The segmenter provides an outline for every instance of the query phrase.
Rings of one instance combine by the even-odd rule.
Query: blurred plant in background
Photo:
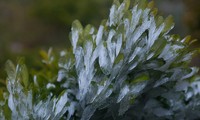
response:
[[[184,15],[184,23],[187,27],[188,29],[187,33],[188,32],[192,37],[193,38],[197,39],[197,42],[191,47],[194,47],[199,48],[200,46],[200,6],[199,8],[200,4],[200,1],[198,0],[183,0],[183,1],[185,5],[186,10],[184,11],[186,11]],[[190,63],[193,65],[200,66],[200,55],[199,55],[195,57],[194,57],[192,62]]]
[[[159,13],[163,15],[164,16],[168,16],[169,14],[173,16],[174,20],[174,21],[176,24],[175,28],[171,31],[171,33],[176,34],[178,34],[183,37],[186,33],[187,35],[187,27],[184,23],[183,17],[186,11],[184,10],[188,7],[186,6],[188,5],[184,4],[183,0],[154,0],[157,2],[155,2],[159,10]]]
[[[22,0],[1,0],[0,3],[0,63],[0,75],[5,76],[5,73],[1,72],[4,68],[5,61],[9,58],[10,59],[14,59],[18,56],[25,56],[30,65],[34,66],[35,62],[32,58],[34,56],[38,53],[38,49],[46,49],[50,46],[52,46],[56,49],[60,49],[64,47],[69,46],[69,41],[67,35],[70,30],[72,21],[75,19],[79,19],[83,24],[90,23],[95,25],[99,24],[101,20],[106,18],[104,17],[108,15],[109,7],[113,0],[74,0],[55,0],[57,1],[51,0],[30,0],[26,1]],[[97,6],[91,8],[93,5]],[[28,54],[31,53],[31,55]]]
[[[200,41],[200,6],[199,8],[200,4],[200,1],[194,0],[183,0],[186,6],[186,12],[184,18],[185,23],[188,27],[189,28],[189,32],[193,37],[199,39]]]

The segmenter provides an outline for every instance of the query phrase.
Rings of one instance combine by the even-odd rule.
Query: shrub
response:
[[[61,51],[59,58],[52,54],[51,48],[48,52],[41,52],[43,59],[44,66],[42,70],[35,72],[31,70],[32,77],[29,72],[22,59],[19,60],[16,67],[11,61],[7,61],[6,70],[8,75],[7,80],[7,91],[1,91],[1,105],[0,113],[1,119],[66,119],[73,120],[77,119],[86,120],[92,119],[96,120],[101,119],[120,119],[129,120],[151,119],[155,120],[160,119],[195,119],[200,118],[199,112],[199,96],[200,90],[199,82],[200,78],[196,74],[199,69],[188,65],[192,56],[196,50],[190,50],[189,46],[192,42],[189,37],[182,39],[175,35],[168,34],[173,27],[172,17],[170,16],[165,19],[163,17],[156,15],[157,9],[153,7],[153,2],[148,3],[144,0],[136,0],[133,4],[133,8],[129,10],[130,0],[125,0],[121,3],[115,0],[110,10],[110,14],[108,20],[103,20],[98,29],[89,24],[84,28],[78,20],[73,21],[70,37],[73,49]]]

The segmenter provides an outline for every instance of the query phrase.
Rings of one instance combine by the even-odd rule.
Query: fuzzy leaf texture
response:
[[[200,77],[197,76],[198,68],[194,67],[189,67],[190,60],[195,51],[192,51],[188,48],[190,43],[189,37],[182,39],[175,35],[170,35],[169,32],[173,27],[174,24],[171,15],[165,19],[161,16],[157,15],[157,9],[153,7],[153,2],[148,3],[146,0],[135,0],[133,4],[133,8],[129,9],[130,0],[125,0],[121,3],[117,0],[115,0],[111,6],[109,18],[103,21],[98,29],[89,24],[84,28],[77,19],[72,24],[72,30],[70,34],[70,38],[72,45],[72,52],[63,50],[60,54],[60,60],[58,63],[59,69],[57,77],[57,81],[50,80],[39,85],[36,74],[33,79],[29,78],[27,68],[24,64],[20,63],[15,67],[12,62],[8,61],[6,70],[8,75],[7,85],[8,93],[3,98],[3,103],[0,107],[0,114],[4,120],[6,117],[5,111],[10,111],[12,117],[7,119],[33,119],[54,120],[62,119],[73,120],[77,119],[84,120],[141,120],[186,119],[199,119],[200,105],[199,99],[200,87]],[[45,63],[51,64],[54,59],[49,56],[51,62],[46,61]],[[34,88],[37,86],[45,86],[44,89]],[[53,89],[49,93],[49,89]],[[36,98],[44,98],[39,100]],[[8,104],[6,107],[6,101]]]
[[[33,99],[33,92],[31,89],[29,90],[26,89],[27,84],[23,85],[26,87],[23,87],[22,83],[25,81],[23,80],[28,78],[24,77],[24,75],[28,73],[26,68],[24,64],[19,64],[15,67],[11,61],[8,61],[6,65],[6,70],[8,74],[8,79],[7,88],[9,92],[8,103],[8,105],[11,111],[11,118],[7,118],[7,119],[20,120],[36,119],[49,120],[49,119],[54,120],[60,119],[66,111],[68,109],[65,104],[68,102],[67,96],[67,92],[63,92],[58,98],[52,98],[52,97],[51,93],[46,100],[42,100],[35,102]]]

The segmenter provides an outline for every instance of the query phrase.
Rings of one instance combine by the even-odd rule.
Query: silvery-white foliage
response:
[[[60,86],[50,83],[46,85],[46,89],[56,89],[59,87],[65,89],[59,96],[52,93],[45,99],[40,101],[33,101],[32,89],[26,92],[20,81],[22,81],[26,87],[26,75],[18,75],[20,69],[25,69],[21,66],[17,66],[16,69],[8,69],[8,83],[7,87],[9,92],[8,105],[12,113],[12,119],[61,119],[76,120],[74,119],[87,120],[91,119],[94,120],[102,119],[115,120],[133,120],[131,119],[142,120],[185,119],[187,120],[199,118],[200,106],[199,98],[200,88],[199,77],[194,75],[199,71],[194,67],[187,67],[193,53],[188,48],[188,38],[181,39],[176,36],[167,34],[174,27],[170,16],[164,20],[161,16],[154,15],[156,11],[152,7],[152,3],[147,4],[145,0],[138,1],[136,0],[132,9],[129,9],[130,0],[125,0],[121,3],[115,0],[110,10],[110,14],[108,20],[103,20],[98,29],[88,24],[84,29],[78,20],[73,22],[70,37],[72,45],[72,53],[68,53],[63,51],[60,53],[61,58],[58,64],[60,68],[57,78],[57,82]],[[9,62],[10,68],[15,68]],[[34,82],[37,82],[37,77],[35,77]],[[3,113],[0,110],[0,115]]]
[[[187,51],[188,45],[184,43],[185,39],[181,40],[167,33],[173,28],[173,23],[170,23],[170,17],[164,21],[160,16],[155,16],[150,8],[141,8],[139,0],[132,9],[128,9],[130,1],[126,0],[121,4],[116,1],[111,8],[109,18],[107,21],[103,21],[97,30],[91,24],[83,28],[79,22],[80,21],[75,21],[72,26],[71,40],[73,48],[73,53],[75,57],[74,67],[77,76],[72,77],[77,81],[78,86],[74,86],[76,90],[76,99],[79,103],[78,115],[82,120],[93,119],[97,119],[98,112],[105,110],[107,111],[100,118],[108,118],[119,119],[131,115],[139,119],[146,118],[158,119],[167,118],[172,119],[177,117],[178,119],[180,113],[183,114],[184,110],[189,108],[184,102],[189,97],[193,97],[194,91],[188,92],[184,91],[191,85],[188,81],[198,72],[196,68],[185,67],[184,64],[187,64],[191,58],[192,52]],[[170,104],[166,109],[163,104]],[[181,98],[182,94],[186,97]],[[163,21],[159,23],[160,19]],[[134,110],[138,108],[141,110]]]
[[[24,73],[24,69],[23,65],[19,65],[15,68],[12,62],[8,61],[7,64],[8,82],[7,86],[9,93],[8,101],[8,105],[11,111],[11,119],[16,120],[28,120],[32,119],[43,120],[47,120],[51,119],[52,120],[56,120],[61,119],[68,109],[68,111],[74,111],[74,105],[73,103],[68,106],[66,106],[67,102],[71,103],[72,102],[68,100],[68,95],[67,91],[62,93],[61,94],[58,98],[52,97],[51,93],[46,100],[42,100],[37,102],[33,101],[33,95],[32,90],[28,91],[25,91],[25,88],[21,85],[20,81],[24,79],[22,73]],[[71,113],[72,112],[69,112],[69,117]]]

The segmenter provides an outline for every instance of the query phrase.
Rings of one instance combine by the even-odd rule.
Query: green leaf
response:
[[[22,78],[21,78],[26,89],[28,87],[29,81],[29,75],[28,70],[26,66],[26,65],[23,64],[21,67],[21,72]]]
[[[6,69],[5,67],[8,77],[8,79],[11,80],[16,78],[16,74],[15,65],[11,62],[13,61],[8,60],[6,63]]]
[[[155,3],[156,2],[152,1],[148,3],[147,7],[151,9],[154,8]]]
[[[173,16],[170,15],[165,19],[164,24],[165,22],[165,27],[163,31],[163,33],[167,33],[174,27]]]
[[[156,8],[154,8],[151,12],[152,15],[156,16],[158,12],[158,9]]]
[[[119,0],[114,0],[113,3],[114,6],[115,4],[118,8],[120,5],[120,4]]]
[[[148,2],[145,0],[138,0],[139,2],[138,3],[138,7],[144,10],[145,9],[147,8]]]
[[[150,80],[150,78],[148,74],[149,73],[144,73],[137,75],[131,82],[131,84],[134,84],[142,82],[149,80]]]
[[[81,31],[83,30],[83,26],[81,24],[79,20],[75,20],[74,22],[73,20],[72,27],[72,28],[76,30]]]
[[[4,101],[4,98],[3,93],[4,93],[2,88],[1,90],[0,88],[0,102],[3,101]],[[0,106],[1,106],[1,105],[0,104]]]
[[[157,20],[156,18],[157,22],[156,20],[156,25],[159,26],[162,24],[163,24],[164,20],[165,19],[161,16],[158,16]]]
[[[124,11],[127,11],[129,8],[130,4],[130,0],[124,0],[123,2],[125,5]]]
[[[46,61],[48,60],[48,53],[46,51],[42,50],[38,53],[40,53],[40,55],[42,58],[43,59]]]

